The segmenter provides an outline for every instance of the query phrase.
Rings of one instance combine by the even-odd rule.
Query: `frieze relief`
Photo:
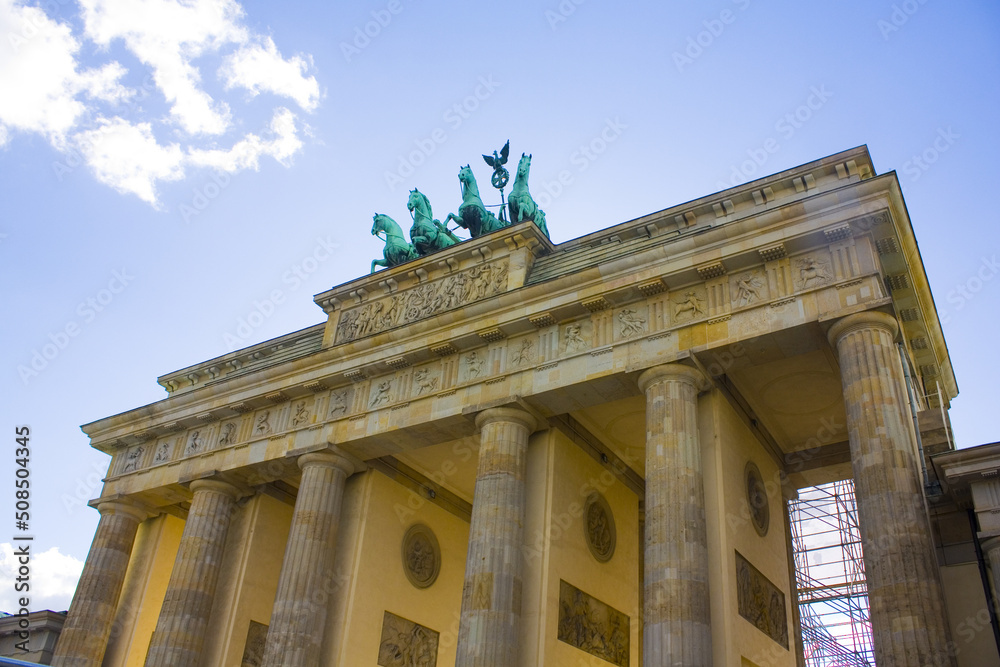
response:
[[[505,259],[497,262],[483,264],[425,284],[345,310],[341,313],[336,332],[335,343],[348,342],[429,317],[436,314],[504,292],[507,288],[509,261]]]
[[[784,593],[744,558],[739,552],[735,552],[738,607],[740,615],[784,648],[789,648],[787,619]]]
[[[706,295],[706,291],[704,287],[694,287],[686,290],[682,293],[679,293],[671,298],[672,308],[672,320],[676,323],[701,319],[707,315]]]
[[[558,639],[583,651],[621,667],[629,667],[630,640],[629,617],[623,613],[566,582],[561,580],[559,599]]]
[[[437,665],[437,658],[439,639],[438,632],[385,610],[379,647],[377,664],[381,667],[429,667]]]
[[[624,308],[617,312],[616,321],[618,337],[622,339],[632,338],[646,333],[647,318],[646,313],[647,309],[643,307],[642,301],[634,307]]]
[[[815,252],[795,258],[793,262],[793,276],[794,284],[797,290],[805,290],[829,284],[833,280],[828,253]]]
[[[768,300],[769,296],[766,277],[762,271],[754,270],[739,273],[731,277],[730,291],[733,307],[738,309],[758,305]]]

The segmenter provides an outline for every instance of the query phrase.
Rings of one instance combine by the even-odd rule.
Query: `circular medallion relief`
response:
[[[584,510],[584,530],[586,542],[593,556],[600,562],[607,562],[613,556],[616,544],[616,531],[613,513],[607,501],[600,493],[594,492],[587,499]]]
[[[760,536],[766,536],[769,525],[769,504],[766,489],[759,468],[752,462],[748,462],[745,469],[746,491],[748,504],[753,525]]]
[[[402,557],[405,575],[416,588],[426,588],[432,585],[438,576],[440,568],[440,548],[436,537],[428,526],[421,524],[415,524],[409,528],[404,537],[402,544]]]

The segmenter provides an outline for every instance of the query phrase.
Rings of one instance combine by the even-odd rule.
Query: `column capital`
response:
[[[150,512],[142,505],[126,497],[119,497],[104,500],[98,499],[91,503],[93,507],[99,511],[102,517],[106,515],[122,515],[133,518],[139,522],[145,521],[150,516]]]
[[[343,471],[347,477],[358,471],[358,467],[352,458],[339,451],[328,449],[321,451],[308,453],[297,456],[296,462],[300,469],[304,470],[308,467],[319,467],[334,468]]]
[[[831,345],[836,349],[839,341],[845,335],[858,329],[875,328],[887,331],[894,340],[898,333],[899,327],[897,320],[890,315],[877,310],[869,310],[848,315],[836,321],[828,331],[827,336]]]
[[[500,421],[517,423],[527,428],[529,432],[533,432],[537,427],[537,421],[535,417],[526,411],[517,408],[505,407],[489,408],[478,413],[475,418],[476,427],[481,429],[488,424]]]
[[[984,553],[988,553],[992,551],[1000,548],[1000,536],[992,536],[981,541],[981,547]]]
[[[199,491],[208,491],[228,496],[235,501],[247,494],[245,491],[230,483],[216,479],[198,479],[191,482],[189,487],[193,494]]]
[[[677,363],[671,363],[649,368],[639,376],[637,383],[641,391],[645,393],[648,387],[656,383],[668,380],[686,382],[692,385],[699,391],[707,390],[710,386],[709,381],[701,371],[695,368]]]

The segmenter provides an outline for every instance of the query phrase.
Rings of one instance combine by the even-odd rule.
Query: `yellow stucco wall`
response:
[[[140,609],[133,628],[123,664],[127,667],[143,667],[149,643],[156,625],[184,527],[184,521],[171,515],[165,514],[148,520],[140,526],[140,538],[156,540],[156,544],[142,590]],[[144,566],[137,561],[137,549],[133,547],[133,557],[130,561],[129,568]]]
[[[704,471],[710,569],[710,593],[712,600],[713,659],[716,665],[740,666],[744,657],[753,663],[777,666],[795,664],[794,634],[785,525],[785,512],[776,463],[717,390],[699,399],[699,419]],[[736,550],[784,593],[788,628],[789,646],[787,650],[739,615],[735,566]],[[759,468],[768,493],[770,520],[767,534],[761,537],[754,528],[749,515],[744,472],[747,461],[753,461]]]
[[[419,502],[419,496],[375,470],[353,476],[347,487],[333,586],[330,618],[323,664],[344,667],[377,664],[384,612],[389,612],[439,632],[438,666],[451,665],[455,663],[458,624],[469,532],[469,524],[431,502]],[[432,528],[441,548],[441,565],[438,578],[428,589],[417,589],[404,574],[401,546],[406,531],[417,522]]]
[[[275,596],[293,511],[293,506],[261,493],[246,501],[234,519],[229,532],[204,653],[206,657],[205,663],[225,667],[240,667],[246,643],[247,634],[251,620],[268,626]]]
[[[630,631],[630,665],[641,665],[640,627],[638,497],[613,475],[558,431],[554,429],[534,436],[529,447],[527,509],[525,537],[525,584],[522,617],[522,647],[520,665],[548,665],[609,664],[558,639],[560,579],[567,582],[628,616]],[[592,556],[586,543],[582,513],[588,496],[595,490],[603,494],[611,508],[616,526],[617,540],[614,554],[608,562],[602,563]]]

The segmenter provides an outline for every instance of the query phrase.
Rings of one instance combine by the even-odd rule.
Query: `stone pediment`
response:
[[[352,342],[403,326],[516,289],[524,285],[536,258],[551,253],[555,247],[533,223],[526,222],[466,241],[433,254],[344,284],[315,296],[314,300],[329,316],[323,343],[324,347]]]

